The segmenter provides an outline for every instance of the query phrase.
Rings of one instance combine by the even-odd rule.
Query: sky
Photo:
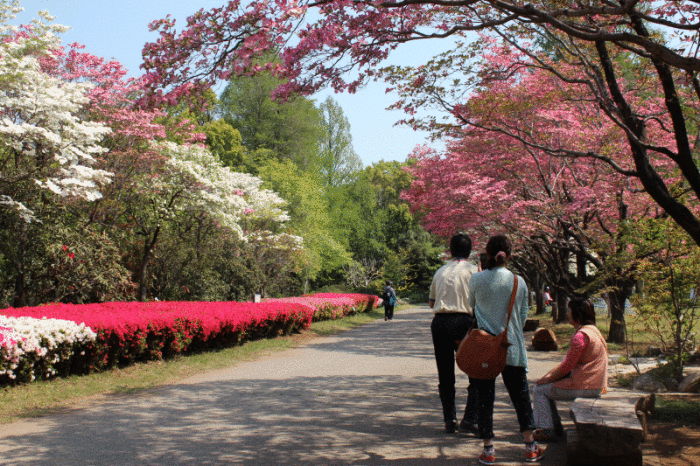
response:
[[[145,43],[155,41],[158,35],[148,31],[148,24],[169,14],[176,19],[178,27],[185,27],[186,17],[202,8],[207,9],[220,6],[227,0],[19,0],[24,11],[18,15],[14,23],[29,23],[39,10],[46,10],[55,17],[55,22],[73,28],[61,37],[64,44],[77,42],[86,46],[85,51],[108,59],[116,59],[128,70],[131,77],[141,75],[139,66],[142,62],[141,52]],[[404,161],[415,146],[427,142],[427,133],[415,131],[411,128],[394,126],[395,122],[404,117],[402,112],[385,110],[397,97],[385,93],[386,84],[373,82],[355,94],[336,94],[331,90],[325,90],[310,97],[321,103],[329,94],[339,103],[350,123],[354,149],[366,167],[379,161]],[[443,51],[449,44],[438,41],[404,45],[390,56],[390,63],[404,65],[418,64]]]

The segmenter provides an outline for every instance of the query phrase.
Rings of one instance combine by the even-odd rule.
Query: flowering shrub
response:
[[[355,313],[355,300],[347,297],[327,298],[322,298],[314,296],[306,296],[304,297],[299,297],[275,299],[269,299],[264,302],[295,303],[306,306],[312,311],[313,315],[312,321],[333,320],[347,316]]]
[[[325,293],[318,293],[310,296],[310,297],[327,299],[342,298],[348,298],[354,300],[354,306],[357,311],[355,312],[369,312],[381,302],[381,298],[373,295],[359,294],[347,294]]]
[[[159,360],[179,354],[229,347],[260,338],[272,338],[308,328],[312,320],[335,319],[357,312],[365,312],[371,309],[378,297],[364,295],[319,294],[304,297],[267,300],[261,303],[215,302],[117,302],[80,305],[56,304],[31,308],[10,308],[0,311],[0,385],[78,373],[83,373],[131,364],[136,361]]]
[[[85,348],[92,346],[97,334],[83,324],[77,324],[73,321],[52,318],[10,317],[0,316],[0,383],[23,382],[30,382],[36,379],[46,379],[58,376],[64,376],[72,373],[72,365],[85,355]]]
[[[375,296],[360,294],[349,294],[319,293],[317,294],[298,297],[275,299],[269,299],[265,302],[282,302],[297,303],[308,306],[313,312],[313,321],[333,320],[360,312],[369,312],[381,299]]]

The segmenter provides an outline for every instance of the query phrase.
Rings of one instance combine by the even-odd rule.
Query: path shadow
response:
[[[0,465],[263,465],[414,466],[475,464],[481,443],[475,437],[444,434],[437,390],[437,378],[432,367],[424,368],[433,359],[429,328],[431,314],[424,311],[398,313],[393,322],[378,322],[309,344],[309,351],[293,350],[287,356],[240,366],[206,381],[186,383],[147,391],[134,396],[117,396],[93,408],[38,419],[21,432],[0,436]],[[332,354],[337,363],[380,354],[418,365],[421,371],[402,370],[396,367],[386,373],[356,375],[309,376],[314,372],[275,376],[280,365],[302,363],[298,359],[319,352]],[[498,462],[503,465],[523,463],[522,437],[517,433],[517,421],[503,384],[498,380],[495,410]],[[465,377],[458,382],[458,394],[466,393]],[[556,455],[550,455],[544,465],[557,465]],[[254,373],[258,368],[272,372],[263,376]],[[324,374],[323,366],[316,373]]]

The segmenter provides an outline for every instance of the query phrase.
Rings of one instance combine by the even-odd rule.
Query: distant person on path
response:
[[[537,381],[534,390],[534,411],[536,427],[535,438],[540,441],[552,441],[563,437],[564,433],[555,400],[572,400],[579,397],[586,398],[599,397],[607,389],[608,353],[605,339],[596,326],[595,308],[590,300],[575,298],[569,301],[567,314],[569,322],[576,330],[564,361]]]
[[[543,298],[545,306],[548,306],[552,304],[553,302],[549,289],[549,287],[545,287]]]
[[[496,335],[504,330],[514,283],[515,275],[505,267],[511,255],[511,243],[504,235],[492,236],[485,247],[488,258],[487,269],[472,276],[469,286],[469,304],[474,310],[475,317],[479,328]],[[525,440],[525,460],[529,462],[539,461],[543,457],[543,452],[539,447],[533,436],[535,426],[527,379],[527,357],[522,328],[528,315],[528,289],[522,277],[518,277],[518,284],[512,316],[508,325],[508,342],[511,343],[502,377],[516,412],[520,428]],[[479,438],[483,439],[483,451],[478,460],[480,464],[489,465],[495,464],[493,416],[495,393],[495,379],[488,380],[471,378],[470,383],[476,387],[478,400],[477,419]]]
[[[387,279],[383,294],[383,304],[385,312],[384,320],[389,321],[393,320],[394,308],[398,301],[397,296],[393,287],[393,282]]]
[[[431,331],[438,374],[438,388],[443,410],[445,428],[448,433],[454,433],[457,426],[455,396],[455,353],[458,347],[458,342],[464,338],[473,321],[473,312],[469,304],[468,284],[471,277],[476,271],[476,267],[468,262],[472,246],[470,236],[458,234],[451,238],[450,247],[452,259],[435,273],[430,287],[429,304],[435,314],[431,324]],[[476,398],[475,391],[470,383],[464,417],[460,424],[460,430],[470,431],[475,430],[476,418]]]

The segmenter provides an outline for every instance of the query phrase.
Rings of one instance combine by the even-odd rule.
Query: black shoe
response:
[[[473,424],[465,421],[466,420],[462,420],[459,425],[459,432],[462,433],[479,435],[477,434],[479,433],[477,424]]]
[[[445,421],[445,429],[446,433],[450,434],[455,433],[457,425],[457,424],[456,420],[448,420],[450,421]]]

